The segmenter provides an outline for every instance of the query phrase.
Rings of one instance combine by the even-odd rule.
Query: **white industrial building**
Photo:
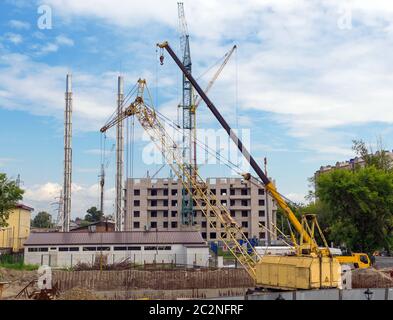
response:
[[[25,264],[38,265],[48,265],[52,267],[69,268],[81,263],[93,264],[97,261],[104,261],[108,264],[118,263],[127,260],[138,265],[160,263],[202,267],[207,267],[209,262],[209,249],[199,232],[191,231],[157,232],[153,231],[143,232],[134,231],[129,232],[87,233],[32,233],[25,244],[25,253],[24,258]]]

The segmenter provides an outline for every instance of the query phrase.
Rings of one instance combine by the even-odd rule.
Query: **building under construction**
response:
[[[153,179],[149,178],[139,179],[130,178],[126,185],[126,206],[125,225],[127,231],[155,230],[164,231],[177,231],[185,228],[181,214],[182,204],[182,192],[183,186],[182,182],[176,179]],[[267,195],[262,184],[254,184],[241,178],[208,178],[206,182],[210,190],[215,193],[218,200],[230,210],[231,215],[242,227],[247,237],[259,239],[266,244],[271,240],[276,240],[276,234],[267,232],[265,227],[276,224],[276,217],[277,207],[271,197]],[[192,207],[194,223],[193,227],[201,232],[203,238],[208,241],[219,241],[220,225],[215,228],[209,224],[203,212],[197,207],[193,199]]]

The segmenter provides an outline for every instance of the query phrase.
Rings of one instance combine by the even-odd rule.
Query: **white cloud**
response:
[[[63,122],[64,112],[64,103],[65,80],[66,74],[70,72],[69,68],[61,66],[51,66],[33,61],[29,56],[18,54],[6,54],[0,57],[0,107],[8,109],[24,110],[36,115],[52,116]],[[116,102],[116,96],[117,72],[108,72],[97,75],[79,72],[77,69],[73,75],[74,100],[73,109],[73,123],[75,130],[82,131],[98,132],[115,110]],[[149,78],[153,78],[150,72],[143,72],[124,75],[130,84],[133,79],[138,79],[141,74]],[[171,82],[163,78],[161,85]],[[22,87],[24,94],[19,94]],[[108,132],[109,137],[112,132]]]
[[[23,37],[19,34],[11,33],[7,33],[5,36],[6,39],[15,45],[21,44],[23,41]]]
[[[61,120],[63,119],[64,105],[65,77],[69,70],[65,67],[48,66],[47,64],[33,62],[29,57],[18,54],[7,54],[0,57],[0,91],[4,93],[0,97],[0,104],[3,108],[10,109],[24,110],[37,115],[53,116]],[[115,103],[115,85],[116,77],[114,73],[106,74],[96,77],[92,75],[80,73],[75,73],[73,78],[74,82],[74,111],[73,116],[76,130],[91,131],[98,131],[113,111]],[[23,88],[23,95],[20,95],[21,88]]]
[[[43,55],[50,53],[53,53],[58,51],[59,50],[59,46],[56,44],[52,43],[48,43],[44,45],[39,49],[39,50],[38,54]]]
[[[290,193],[286,195],[285,196],[285,197],[295,203],[306,203],[306,198],[305,200],[306,195],[305,194],[297,193]]]
[[[386,57],[386,52],[392,52],[393,6],[390,0],[369,1],[365,0],[343,2],[339,0],[326,1],[286,0],[247,1],[231,0],[225,2],[225,6],[218,0],[184,1],[192,39],[194,64],[200,67],[209,65],[224,52],[232,41],[239,43],[238,63],[239,75],[239,96],[240,108],[244,110],[261,110],[272,115],[269,120],[277,122],[286,128],[286,133],[302,141],[302,147],[328,154],[333,152],[337,155],[349,154],[348,148],[338,135],[329,130],[356,124],[364,125],[370,122],[393,123],[393,112],[389,103],[393,98],[391,88],[393,65]],[[109,25],[128,32],[134,32],[149,25],[157,25],[175,30],[177,26],[177,1],[147,0],[143,2],[114,0],[110,2],[103,0],[47,0],[57,14],[67,19],[69,24],[80,18],[98,19]],[[234,70],[225,70],[211,96],[220,104],[220,109],[226,114],[232,107],[228,92],[234,92]],[[339,29],[338,23],[343,14],[342,9],[350,11],[353,20],[351,30]],[[201,123],[209,118],[202,114]],[[249,118],[242,124],[251,125]],[[133,47],[139,48],[140,43],[133,43]]]
[[[18,20],[13,20],[9,21],[9,26],[16,29],[21,30],[26,30],[30,29],[31,26],[30,25],[28,22],[26,22]]]
[[[27,187],[24,196],[24,202],[34,207],[36,214],[40,211],[46,211],[52,214],[53,218],[57,217],[58,202],[62,188],[61,184],[50,182],[36,185],[29,187]],[[72,218],[80,217],[82,218],[86,215],[86,210],[93,206],[99,206],[99,184],[89,185],[72,184]],[[105,197],[105,214],[113,214],[113,206],[115,194],[114,188],[106,190]]]
[[[26,189],[24,196],[25,201],[30,201],[42,203],[42,202],[46,203],[50,206],[50,202],[54,202],[56,198],[60,195],[60,192],[62,188],[62,186],[56,183],[54,183],[48,182],[48,183],[41,185],[36,185]]]
[[[49,42],[43,45],[35,45],[34,48],[38,49],[36,53],[36,54],[40,55],[44,55],[57,52],[62,47],[67,46],[65,47],[70,47],[74,46],[74,41],[70,38],[66,36],[62,35],[60,35],[55,38],[54,42]],[[42,34],[38,33],[37,36],[42,38]]]
[[[74,41],[66,36],[62,35],[56,37],[56,43],[59,45],[70,46],[74,46]]]

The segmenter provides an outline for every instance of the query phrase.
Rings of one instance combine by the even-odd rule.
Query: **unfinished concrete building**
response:
[[[147,178],[141,179],[129,178],[126,185],[125,195],[126,203],[125,226],[127,231],[157,230],[162,231],[176,231],[183,230],[181,213],[182,203],[182,182],[176,179],[153,179]],[[210,178],[206,180],[209,187],[216,195],[219,201],[228,208],[231,214],[242,227],[246,237],[260,239],[266,242],[271,234],[258,224],[266,226],[276,223],[276,215],[277,207],[271,197],[266,195],[264,186],[251,183],[240,178]],[[216,231],[209,225],[202,211],[194,205],[194,218],[195,228],[200,231],[203,238],[208,241],[216,241],[220,239],[218,233],[221,227]]]

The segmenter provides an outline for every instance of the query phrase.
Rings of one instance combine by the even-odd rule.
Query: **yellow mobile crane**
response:
[[[225,130],[241,152],[248,161],[273,198],[284,212],[289,221],[299,235],[300,240],[296,247],[296,255],[292,256],[264,256],[255,263],[253,272],[257,285],[270,288],[283,289],[307,289],[331,287],[335,287],[339,286],[341,271],[340,262],[345,263],[357,263],[362,259],[363,266],[368,266],[370,261],[363,258],[367,255],[362,254],[354,255],[351,257],[334,257],[330,251],[323,234],[319,226],[315,215],[306,215],[300,222],[277,190],[274,184],[266,175],[225,120],[212,102],[207,96],[193,77],[186,69],[167,42],[157,45],[162,51],[165,49],[175,62]],[[323,241],[324,247],[320,248],[317,243],[316,238],[317,234]],[[161,62],[165,61],[162,52]],[[246,177],[251,180],[251,174]]]

